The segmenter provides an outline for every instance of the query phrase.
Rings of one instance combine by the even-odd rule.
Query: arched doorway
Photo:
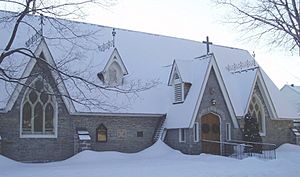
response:
[[[217,142],[220,142],[220,117],[214,114],[210,113],[205,115],[201,118],[201,131],[202,147],[202,151],[203,153],[216,154],[220,154],[220,143]]]

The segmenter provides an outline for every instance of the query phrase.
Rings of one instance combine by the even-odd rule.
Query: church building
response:
[[[221,154],[224,149],[224,143],[233,143],[242,142],[245,114],[250,113],[256,120],[263,143],[271,143],[278,146],[284,143],[294,143],[294,135],[291,131],[293,120],[298,118],[297,112],[258,64],[253,56],[246,50],[213,44],[208,41],[202,42],[84,23],[45,17],[43,24],[40,24],[41,17],[29,14],[20,25],[12,49],[24,48],[23,52],[18,52],[6,58],[0,65],[7,73],[0,73],[0,153],[9,158],[24,162],[43,162],[63,160],[70,157],[83,150],[106,151],[115,151],[129,153],[138,152],[147,148],[160,139],[169,146],[186,154],[195,154],[206,153]],[[15,20],[12,12],[0,11],[0,16],[11,20],[0,24],[0,50],[3,51],[12,31]],[[32,52],[36,58],[25,54]]]

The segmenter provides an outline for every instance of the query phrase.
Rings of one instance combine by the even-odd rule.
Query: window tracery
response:
[[[248,110],[252,117],[256,119],[258,123],[259,129],[260,134],[263,135],[265,134],[265,119],[264,108],[262,103],[260,99],[257,95],[254,94],[252,98],[249,106],[249,110]]]
[[[55,134],[56,104],[54,95],[51,95],[50,93],[52,89],[48,84],[45,84],[42,78],[38,78],[29,86],[33,88],[28,88],[25,93],[22,104],[21,111],[21,132],[23,135],[38,134],[46,134],[48,135]]]

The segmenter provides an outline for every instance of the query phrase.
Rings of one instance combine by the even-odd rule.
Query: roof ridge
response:
[[[297,89],[300,89],[300,86],[297,86],[293,85],[295,86],[288,85],[287,86],[291,88],[295,91],[300,94],[300,90]]]
[[[73,20],[69,19],[65,19],[57,17],[53,17],[49,16],[46,15],[47,18],[49,18],[61,20],[74,23],[88,25],[99,27],[108,28],[113,28],[119,30],[130,32],[133,32],[143,34],[160,37],[171,38],[179,40],[189,41],[192,42],[199,43],[199,45],[207,45],[202,42],[203,41],[198,41],[190,39],[178,37],[173,36],[169,36],[161,34],[157,34],[153,33],[140,31],[128,29],[116,27],[111,26],[107,26],[94,23],[90,22],[78,21],[74,19]],[[221,47],[231,49],[238,50],[247,51],[246,49],[236,48],[237,47],[232,47],[216,44],[211,44],[211,46]],[[9,11],[0,9],[0,12],[17,14],[18,12]],[[40,16],[32,14],[27,14],[27,16],[38,17]]]

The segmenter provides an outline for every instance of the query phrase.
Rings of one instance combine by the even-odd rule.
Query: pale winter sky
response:
[[[270,50],[270,47],[261,45],[247,41],[240,41],[241,35],[232,25],[222,23],[225,12],[223,8],[216,8],[212,0],[125,0],[114,0],[117,4],[107,9],[96,7],[89,7],[87,12],[88,16],[83,20],[85,21],[101,25],[127,29],[176,37],[200,41],[204,41],[207,35],[214,44],[246,49],[251,53],[255,50],[256,59],[261,66],[267,73],[279,88],[286,84],[292,84],[300,85],[300,56],[291,57],[289,52],[284,52],[283,49],[276,49]]]
[[[86,20],[93,23],[109,26],[164,35],[201,41],[205,40],[206,36],[209,36],[210,40],[215,44],[216,44],[246,49],[251,52],[255,51],[257,61],[268,74],[278,87],[280,88],[285,84],[295,84],[300,85],[300,57],[296,56],[292,57],[289,52],[282,52],[283,49],[270,50],[270,47],[265,47],[262,45],[252,44],[247,41],[240,40],[240,35],[242,34],[235,30],[235,27],[222,23],[224,12],[223,8],[216,8],[212,0],[188,0],[184,1],[180,0],[117,0],[117,4],[107,10],[96,8],[95,9],[91,8],[89,14],[90,15]]]

